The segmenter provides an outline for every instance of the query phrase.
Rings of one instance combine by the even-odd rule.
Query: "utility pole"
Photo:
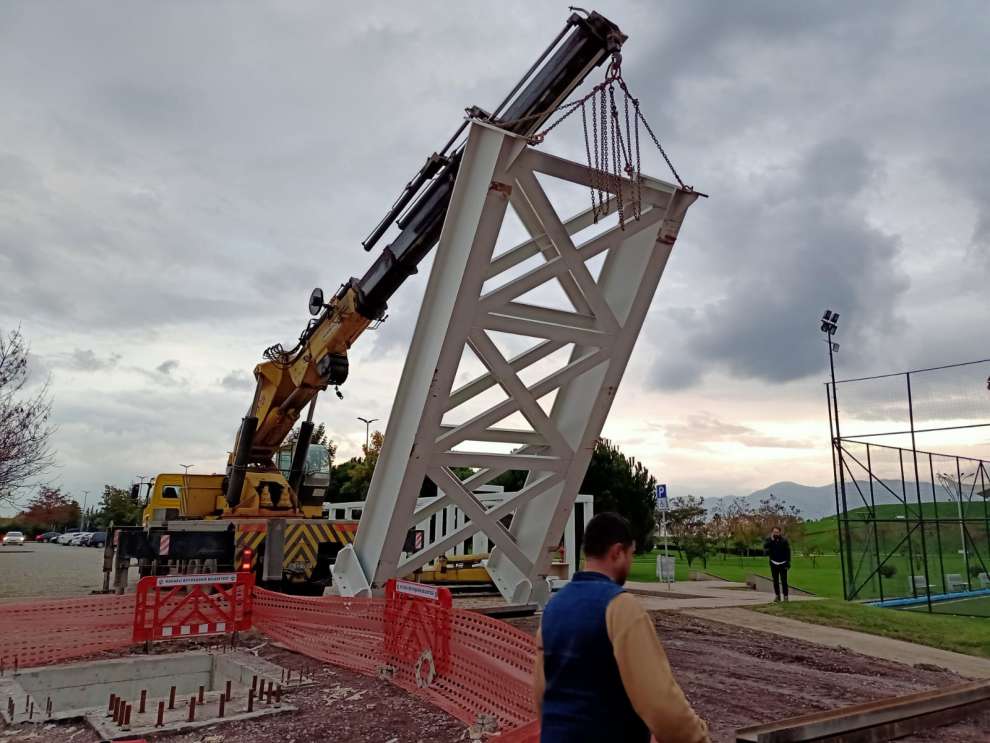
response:
[[[84,489],[84,501],[80,516],[80,530],[84,530],[86,523],[86,507],[88,499],[88,494],[90,491]]]
[[[365,423],[366,427],[366,436],[365,453],[366,457],[370,444],[370,425],[375,422],[379,421],[381,419],[367,419],[359,416],[357,419]]]

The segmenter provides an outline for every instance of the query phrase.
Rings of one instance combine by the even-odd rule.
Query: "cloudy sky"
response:
[[[331,291],[371,262],[359,244],[409,177],[455,128],[466,105],[494,106],[562,25],[567,6],[533,2],[385,4],[195,2],[67,3],[10,0],[0,6],[0,329],[20,326],[31,341],[36,380],[51,375],[58,429],[55,481],[76,494],[191,463],[197,473],[220,469],[254,387],[250,372],[265,346],[293,339],[307,320],[306,300],[314,284]],[[990,152],[984,142],[990,119],[987,9],[983,3],[614,2],[595,6],[630,34],[624,53],[624,74],[686,180],[709,194],[689,215],[605,431],[680,494],[744,493],[782,479],[820,485],[831,479],[824,400],[825,349],[815,323],[826,305],[842,312],[840,374],[851,376],[990,356],[986,281],[990,267]],[[346,456],[357,452],[365,432],[355,416],[387,418],[427,273],[423,270],[392,303],[390,321],[355,347],[343,402],[324,395],[317,410]],[[574,157],[584,149],[579,126],[569,126],[543,147]],[[652,152],[643,170],[667,178],[663,163]]]

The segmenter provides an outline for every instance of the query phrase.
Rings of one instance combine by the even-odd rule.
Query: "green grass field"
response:
[[[811,623],[844,628],[977,656],[990,657],[990,620],[977,617],[965,617],[877,608],[835,600],[784,603],[753,607],[753,610],[777,616],[783,616]]]
[[[839,555],[822,555],[812,563],[811,559],[797,555],[793,558],[789,578],[790,585],[821,597],[843,599],[841,564]],[[688,580],[690,571],[702,571],[727,581],[744,582],[749,575],[755,574],[770,578],[767,557],[711,557],[705,569],[697,559],[689,568],[685,559],[676,556],[675,573],[677,581]],[[933,609],[940,613],[950,614],[958,612],[980,616],[990,616],[990,597],[977,598],[933,604]],[[910,596],[907,589],[908,559],[896,556],[887,561],[898,570],[894,577],[884,580],[884,598]],[[657,552],[653,551],[636,557],[630,579],[636,581],[656,581],[655,564]],[[943,555],[946,572],[964,574],[963,558],[958,555]],[[880,598],[879,587],[875,581],[862,592],[863,599]],[[934,582],[938,580],[938,557],[929,555],[930,569]],[[927,605],[910,609],[927,611]],[[933,591],[941,591],[937,586]]]
[[[793,558],[789,578],[790,583],[796,587],[817,595],[842,598],[842,583],[840,563],[838,555],[826,555],[818,558],[814,568],[810,559],[799,557]],[[751,573],[771,577],[766,557],[726,557],[717,556],[709,559],[707,569],[697,559],[690,568],[684,559],[678,557],[675,564],[675,580],[688,580],[690,571],[702,571],[729,581],[744,582]],[[657,552],[653,551],[636,557],[630,579],[634,581],[656,581],[655,570]]]
[[[990,618],[990,596],[975,597],[932,602],[931,611],[938,614],[954,614]],[[915,606],[907,607],[905,611],[928,613],[927,602]],[[990,626],[986,629],[990,633]]]

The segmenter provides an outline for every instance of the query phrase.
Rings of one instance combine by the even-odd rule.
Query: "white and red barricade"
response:
[[[428,650],[436,674],[442,674],[449,670],[452,609],[452,597],[449,589],[400,579],[389,579],[385,587],[386,604],[384,614],[384,647],[386,656],[394,661],[419,664]]]
[[[252,595],[254,584],[254,574],[245,572],[234,573],[158,576],[149,576],[141,579],[137,585],[133,632],[133,642],[140,642],[231,633],[250,629],[252,622]]]

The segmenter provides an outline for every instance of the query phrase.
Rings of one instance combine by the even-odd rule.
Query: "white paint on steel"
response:
[[[697,195],[651,178],[643,178],[643,215],[576,245],[571,236],[591,224],[590,210],[562,221],[535,174],[541,173],[585,186],[598,181],[587,167],[533,150],[512,135],[476,121],[470,126],[467,146],[413,338],[354,546],[343,549],[335,566],[335,584],[343,595],[365,595],[392,577],[405,576],[481,532],[496,546],[487,567],[500,592],[510,602],[546,601],[549,591],[546,576],[605,420],[685,214]],[[402,548],[408,528],[442,512],[454,518],[453,527],[421,550],[403,558]],[[475,490],[509,469],[529,472],[523,489],[497,504],[484,503]],[[509,204],[532,238],[493,259],[494,248]],[[531,290],[557,284],[573,307],[565,309],[542,307],[521,298]],[[452,389],[465,348],[485,367],[485,373]],[[568,347],[571,353],[537,381],[524,382],[519,374]],[[492,333],[541,342],[510,358],[493,341]],[[418,495],[425,476],[434,481],[443,496],[417,508]],[[456,424],[444,419],[444,415],[468,402],[484,408]],[[538,255],[544,262],[512,278],[503,275]],[[505,398],[482,405],[478,397],[497,386]],[[508,454],[479,449],[478,443],[516,445]],[[606,255],[597,281],[586,264],[602,253]],[[530,428],[517,430],[503,423],[508,417],[523,418]],[[568,555],[576,562],[574,535],[564,536]],[[462,482],[453,467],[470,467],[474,472]],[[548,413],[538,401],[552,393],[556,395]],[[633,197],[628,180],[621,185],[627,205]],[[488,280],[499,285],[484,292]]]

